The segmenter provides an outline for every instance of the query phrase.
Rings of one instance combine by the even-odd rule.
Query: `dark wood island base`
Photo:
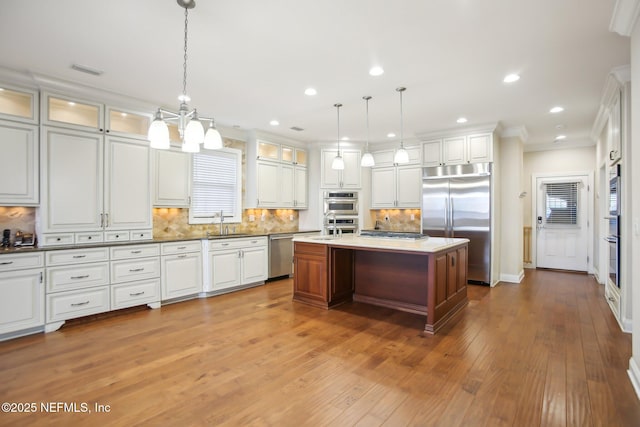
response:
[[[468,303],[467,294],[467,242],[447,246],[446,249],[430,252],[360,246],[334,242],[310,243],[307,238],[306,242],[295,241],[294,246],[294,300],[327,309],[351,300],[426,315],[425,333],[434,334]]]

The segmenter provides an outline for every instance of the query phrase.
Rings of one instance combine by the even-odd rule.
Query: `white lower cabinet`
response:
[[[203,291],[201,245],[200,241],[187,241],[183,242],[162,243],[161,248],[161,279],[162,299],[163,301],[195,295]]]
[[[47,324],[53,324],[54,329],[48,326],[47,330],[54,330],[59,328],[65,320],[109,311],[110,307],[109,296],[109,286],[98,287],[57,293],[47,295]],[[56,322],[60,322],[59,326]]]
[[[266,236],[255,238],[244,238],[210,241],[209,250],[209,274],[210,288],[205,290],[215,292],[236,287],[263,283],[268,277],[268,245]]]
[[[112,310],[146,304],[153,308],[158,307],[161,299],[160,284],[160,244],[141,244],[137,245],[114,246],[110,248],[111,302],[110,306]]]
[[[12,338],[30,333],[35,329],[42,328],[45,322],[44,260],[43,254],[38,253],[30,254],[14,254],[0,255],[0,340]]]
[[[133,306],[153,303],[160,300],[160,278],[154,278],[146,280],[139,280],[134,282],[119,284],[115,284],[111,286],[111,309],[119,309]]]

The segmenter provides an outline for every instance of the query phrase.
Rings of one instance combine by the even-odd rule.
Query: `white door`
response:
[[[535,221],[536,227],[537,267],[581,271],[588,271],[589,223],[588,203],[589,197],[589,179],[587,175],[559,177],[538,177],[536,181],[536,192],[537,196]]]
[[[391,208],[395,206],[396,198],[396,168],[392,166],[393,167],[375,168],[371,169],[371,207],[375,209],[382,208]]]
[[[418,209],[421,207],[422,189],[422,168],[419,166],[406,166],[402,167],[397,167],[396,176],[397,174],[397,207]]]
[[[257,161],[257,205],[260,207],[278,207],[279,197],[279,184],[279,164],[273,162],[263,161]]]

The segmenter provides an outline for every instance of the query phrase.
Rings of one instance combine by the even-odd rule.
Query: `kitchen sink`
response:
[[[360,235],[362,237],[369,237],[390,238],[403,239],[414,240],[425,239],[429,236],[416,232],[406,232],[383,230],[361,230]]]

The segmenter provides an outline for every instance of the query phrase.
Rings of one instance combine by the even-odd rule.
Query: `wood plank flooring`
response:
[[[528,270],[521,285],[503,284],[493,288],[469,286],[470,302],[458,319],[433,337],[421,334],[424,317],[354,302],[329,311],[292,302],[292,281],[288,279],[232,294],[166,306],[156,310],[133,310],[114,316],[69,324],[58,331],[0,343],[0,402],[37,403],[37,413],[0,413],[0,425],[24,426],[131,425],[332,426],[640,426],[640,405],[626,374],[631,348],[631,336],[621,332],[604,299],[603,290],[591,276],[559,272]],[[49,402],[87,404],[92,413],[68,412],[44,413],[39,404]],[[109,413],[96,413],[94,404],[109,405]]]

